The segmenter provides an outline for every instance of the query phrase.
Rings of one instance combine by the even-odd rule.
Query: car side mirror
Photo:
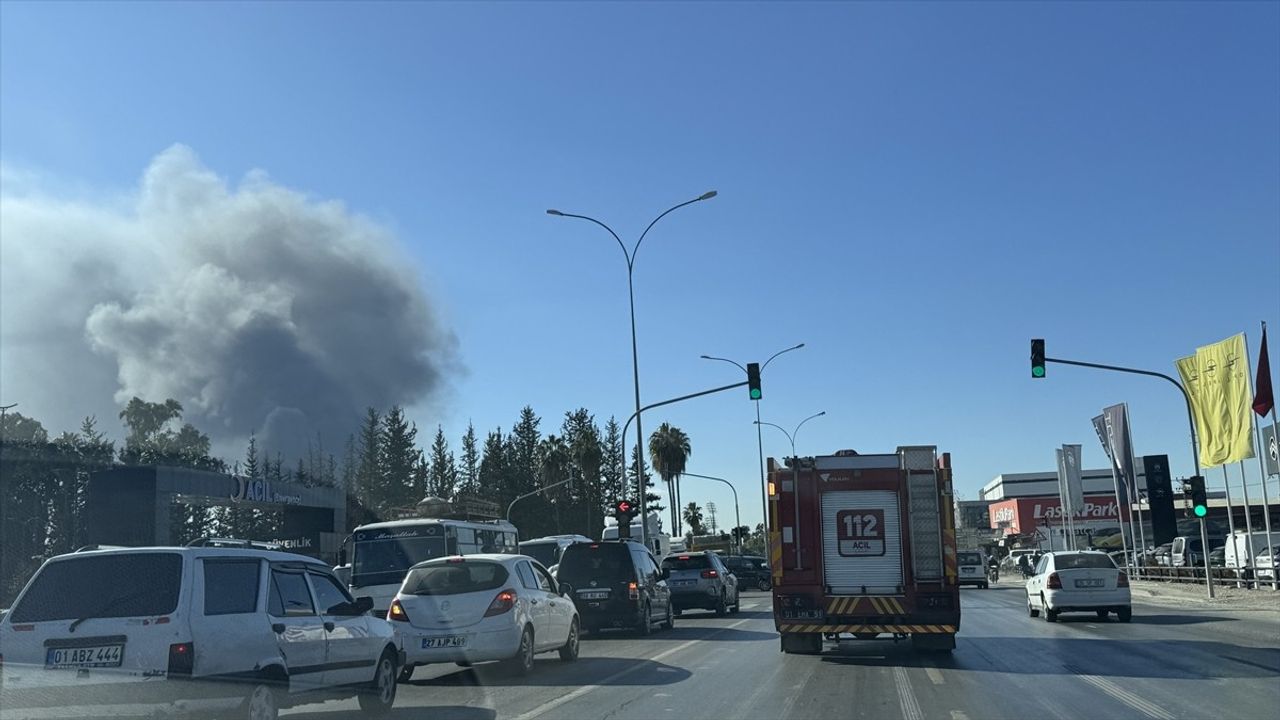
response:
[[[573,594],[573,588],[571,584],[567,583],[560,583],[559,588],[560,594],[565,597],[569,597],[572,598]]]
[[[357,615],[361,615],[372,610],[374,603],[372,597],[367,596],[363,596],[356,599],[352,606],[353,609]]]

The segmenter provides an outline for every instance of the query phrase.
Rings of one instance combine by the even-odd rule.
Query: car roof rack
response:
[[[188,542],[184,547],[204,547],[237,548],[273,550],[284,550],[283,546],[279,543],[233,538],[207,537],[201,537]]]

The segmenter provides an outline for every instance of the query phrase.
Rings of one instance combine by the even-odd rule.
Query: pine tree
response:
[[[605,425],[605,433],[602,443],[601,478],[602,510],[610,506],[614,500],[631,498],[634,493],[624,488],[623,478],[627,476],[623,466],[625,457],[619,425],[613,416]]]
[[[480,458],[475,430],[473,424],[469,422],[467,430],[462,439],[462,450],[459,467],[459,480],[460,484],[459,491],[463,493],[475,493],[478,488]]]
[[[512,484],[513,496],[534,490],[538,485],[540,474],[538,449],[541,442],[540,419],[530,406],[525,406],[509,438],[511,455],[510,459],[509,478]]]
[[[381,460],[381,418],[376,409],[368,407],[363,425],[360,430],[358,450],[358,462],[356,470],[356,504],[376,516],[381,516],[388,505],[380,494]]]
[[[425,454],[419,449],[413,472],[413,485],[414,495],[417,499],[415,503],[428,496],[428,489],[430,486],[430,467]]]
[[[448,446],[442,427],[439,424],[431,449],[429,483],[428,487],[429,493],[445,499],[453,498],[457,477],[454,457]]]
[[[380,452],[383,495],[388,507],[404,508],[413,506],[421,498],[413,496],[413,473],[418,454],[415,444],[417,431],[415,426],[408,422],[401,407],[394,405],[383,419]]]
[[[257,478],[261,477],[262,471],[258,458],[258,451],[256,443],[256,436],[251,432],[244,462],[242,469],[244,476],[251,478]]]
[[[506,493],[510,483],[507,478],[507,455],[505,438],[500,427],[487,434],[483,447],[478,473],[478,493],[487,498],[497,499],[500,503],[505,496],[510,500]]]
[[[667,508],[662,504],[662,496],[652,490],[655,486],[652,475],[646,465],[644,472],[645,502],[647,512],[655,512],[660,513]],[[634,494],[638,485],[636,480],[637,450],[633,449],[631,462],[627,467],[627,474],[628,482],[626,491]]]

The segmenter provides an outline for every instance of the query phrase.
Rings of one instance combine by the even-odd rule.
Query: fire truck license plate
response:
[[[851,509],[839,511],[836,516],[838,548],[839,555],[848,557],[867,556],[885,556],[884,525],[884,509]]]
[[[824,612],[820,609],[801,610],[791,609],[785,609],[781,611],[783,619],[790,620],[824,620]]]

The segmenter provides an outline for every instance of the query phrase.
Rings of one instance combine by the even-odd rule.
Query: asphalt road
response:
[[[619,720],[663,718],[841,718],[979,720],[1039,718],[1062,720],[1221,718],[1271,720],[1280,715],[1280,612],[1166,604],[1136,597],[1133,623],[1099,621],[1092,615],[1067,615],[1057,624],[1027,617],[1021,586],[1009,581],[986,590],[966,589],[962,592],[962,624],[957,648],[952,655],[922,656],[891,640],[849,641],[816,657],[780,654],[766,593],[745,594],[742,613],[721,618],[693,611],[677,619],[676,628],[644,638],[620,631],[584,640],[579,662],[564,664],[553,654],[540,656],[532,676],[515,680],[483,666],[467,670],[453,665],[419,668],[411,682],[401,685],[393,717],[441,720],[519,720],[550,719]],[[298,707],[285,712],[293,720],[331,720],[361,717],[353,700]]]

